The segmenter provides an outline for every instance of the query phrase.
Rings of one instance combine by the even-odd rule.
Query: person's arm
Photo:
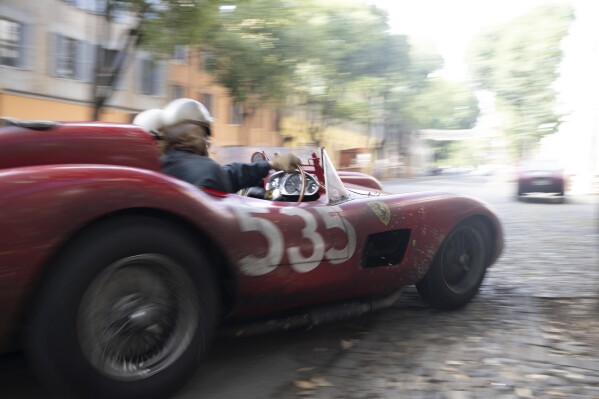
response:
[[[267,161],[260,161],[253,163],[232,163],[223,165],[223,169],[230,182],[230,192],[234,193],[244,188],[251,187],[257,185],[261,180],[267,176],[271,168],[271,164]]]
[[[229,177],[229,181],[231,185],[231,192],[236,192],[241,189],[254,186],[258,184],[260,180],[266,177],[271,169],[280,170],[284,170],[289,173],[293,173],[300,164],[300,159],[293,154],[286,154],[275,158],[271,161],[261,161],[253,163],[232,163],[224,165],[223,169]]]

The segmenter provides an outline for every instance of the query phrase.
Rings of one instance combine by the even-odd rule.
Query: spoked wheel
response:
[[[173,393],[193,372],[198,361],[205,353],[215,328],[218,301],[215,281],[207,260],[187,233],[170,223],[147,217],[126,217],[105,222],[90,229],[74,240],[59,257],[35,302],[25,335],[27,353],[34,369],[47,384],[62,396],[98,398],[164,398]]]
[[[449,310],[464,306],[477,292],[484,277],[488,263],[490,252],[490,240],[488,228],[481,222],[477,220],[471,220],[458,225],[446,238],[438,252],[425,276],[416,286],[421,296],[435,308]]]
[[[108,377],[125,381],[133,381],[147,378],[171,366],[189,345],[197,329],[199,308],[196,302],[188,300],[195,296],[195,287],[183,268],[166,256],[155,254],[144,254],[121,259],[102,271],[93,281],[84,295],[78,312],[77,323],[77,333],[83,354],[93,367]]]

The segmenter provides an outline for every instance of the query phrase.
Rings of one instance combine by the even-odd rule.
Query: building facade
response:
[[[123,13],[115,15],[114,22],[108,24],[103,15],[107,0],[39,0],[35,1],[1,0],[0,5],[0,115],[21,119],[38,119],[72,121],[93,120],[93,92],[97,57],[103,57],[99,68],[108,66],[118,51],[125,45],[128,31],[136,22],[129,14]],[[208,54],[197,49],[193,50],[178,45],[171,61],[158,61],[145,51],[138,50],[127,56],[122,73],[116,83],[114,92],[105,105],[99,120],[114,122],[130,122],[136,114],[145,109],[160,108],[173,98],[190,97],[203,102],[215,116],[214,141],[216,145],[281,145],[276,112],[261,108],[250,115],[243,112],[242,106],[234,103],[228,95],[227,90],[215,84],[203,66],[202,57]]]

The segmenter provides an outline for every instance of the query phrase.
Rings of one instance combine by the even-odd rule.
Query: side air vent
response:
[[[390,266],[399,264],[402,260],[406,251],[408,243],[410,239],[411,229],[401,229],[397,230],[383,232],[369,235],[367,239],[366,246],[362,263],[362,268],[369,268],[385,266]]]

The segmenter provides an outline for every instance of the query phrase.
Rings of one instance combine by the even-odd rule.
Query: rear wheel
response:
[[[185,232],[170,223],[147,217],[128,217],[113,220],[97,225],[70,244],[58,259],[51,277],[46,281],[36,302],[27,328],[26,347],[33,367],[47,383],[61,394],[77,397],[118,398],[165,398],[179,387],[193,371],[197,362],[206,350],[215,327],[217,300],[214,279],[207,261]]]
[[[416,284],[417,290],[423,298],[435,308],[446,310],[456,309],[466,305],[478,291],[485,274],[490,253],[490,239],[487,227],[480,220],[470,220],[460,224],[449,233],[435,257],[424,278]]]

